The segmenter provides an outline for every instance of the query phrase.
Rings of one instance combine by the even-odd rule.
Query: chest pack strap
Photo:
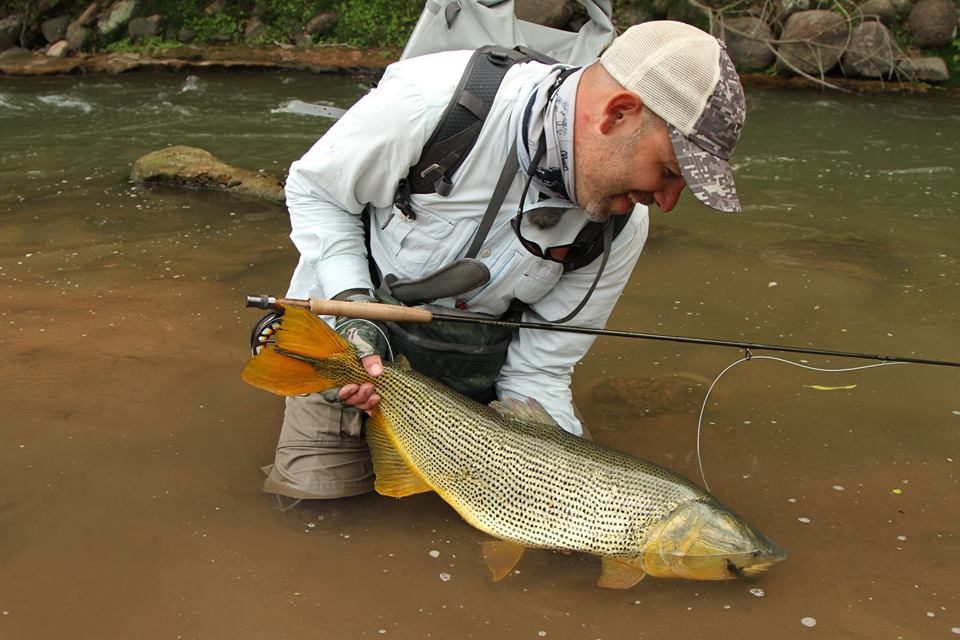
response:
[[[476,142],[504,76],[514,64],[535,58],[528,53],[489,44],[476,50],[467,65],[459,83],[438,125],[425,145],[418,162],[410,170],[406,179],[410,194],[437,193],[442,196],[448,195],[452,187],[451,176],[460,166]]]

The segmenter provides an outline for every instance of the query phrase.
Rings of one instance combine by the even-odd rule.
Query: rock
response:
[[[652,0],[650,4],[650,9],[656,19],[665,19],[669,10],[669,0]]]
[[[55,43],[65,38],[67,29],[70,23],[70,19],[68,15],[63,15],[44,21],[41,25],[41,32],[48,43]]]
[[[314,45],[313,37],[305,31],[296,28],[292,35],[292,41],[296,47],[304,48],[308,48]]]
[[[95,1],[90,4],[78,18],[73,22],[85,27],[91,27],[94,23],[99,2]]]
[[[21,58],[27,58],[33,56],[30,50],[20,47],[12,47],[0,52],[0,61],[10,61]]]
[[[791,74],[795,72],[790,65],[808,74],[818,75],[826,72],[836,65],[842,54],[849,35],[849,26],[844,17],[837,13],[823,10],[811,10],[793,14],[786,22],[781,37],[783,41],[800,41],[781,45],[778,50],[777,70],[783,73]]]
[[[312,36],[315,40],[332,35],[336,27],[339,17],[337,13],[333,12],[327,12],[316,15],[305,24],[305,32]]]
[[[897,19],[897,11],[892,0],[866,0],[859,8],[864,20],[878,20],[885,25],[889,27],[893,25]]]
[[[184,27],[185,28],[180,28],[177,34],[177,40],[183,44],[187,44],[191,42],[195,39],[196,35],[194,30]]]
[[[913,6],[913,0],[891,0],[892,5],[894,6],[897,17],[901,18],[905,16],[909,13]]]
[[[958,13],[950,0],[919,0],[910,11],[907,22],[910,33],[914,36],[918,45],[922,47],[927,46],[931,47],[948,46],[952,44],[957,28]]]
[[[260,39],[267,38],[270,30],[269,26],[255,16],[247,22],[244,33],[244,39],[246,42],[250,42]]]
[[[176,186],[211,189],[266,199],[281,204],[284,200],[284,191],[280,180],[271,175],[234,167],[221,161],[205,150],[186,146],[173,146],[146,154],[133,163],[130,175],[131,181],[157,183]]]
[[[897,63],[896,70],[901,76],[909,80],[914,81],[937,83],[945,82],[949,80],[949,73],[946,64],[942,58],[936,57],[926,57],[924,58],[906,58],[902,59]]]
[[[143,17],[132,19],[128,25],[128,35],[133,42],[143,39],[156,36],[161,32],[164,19],[162,15],[152,15],[148,17]]]
[[[867,78],[885,78],[891,76],[895,68],[896,46],[892,34],[881,22],[869,21],[861,24],[854,28],[848,47],[842,58],[842,66],[845,73],[852,76]]]
[[[65,58],[70,52],[70,44],[65,40],[60,40],[49,47],[46,53],[47,56],[55,58]]]
[[[775,61],[775,55],[769,44],[774,38],[774,34],[768,25],[763,20],[753,17],[738,17],[716,22],[716,35],[726,42],[727,51],[736,67],[743,70],[760,70],[768,68]]]
[[[120,0],[109,7],[104,13],[100,15],[97,21],[97,31],[102,35],[108,35],[113,33],[127,24],[130,20],[138,4],[138,0]]]
[[[0,51],[3,51],[19,44],[20,40],[21,26],[22,24],[20,18],[16,16],[8,16],[0,21]]]
[[[617,25],[622,25],[624,29],[628,28],[633,25],[640,24],[654,20],[655,18],[654,14],[643,7],[628,6],[620,9],[615,15],[615,21]]]
[[[565,26],[572,16],[572,9],[566,0],[515,0],[514,7],[516,18],[542,25],[559,29]]]
[[[770,23],[778,28],[778,30],[782,30],[784,25],[789,18],[796,13],[803,11],[807,11],[816,8],[816,0],[773,0],[770,15]]]
[[[649,417],[658,415],[692,413],[698,410],[710,381],[694,375],[679,373],[649,378],[614,378],[601,381],[591,390],[590,397],[593,402],[605,406],[623,409],[634,415]]]
[[[69,43],[71,50],[78,51],[84,49],[86,45],[90,40],[93,34],[92,29],[82,25],[79,19],[70,24],[67,29],[65,40]]]

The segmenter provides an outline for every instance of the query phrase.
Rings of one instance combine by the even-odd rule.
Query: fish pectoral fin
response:
[[[633,587],[645,577],[646,573],[637,561],[629,559],[609,557],[603,557],[601,575],[597,586],[616,589],[625,589]]]
[[[383,422],[384,418],[378,410],[366,422],[365,426],[367,443],[370,449],[374,468],[376,491],[382,495],[400,498],[434,490],[410,466],[402,456],[394,440]]]
[[[493,540],[481,543],[484,560],[492,575],[493,581],[499,581],[509,574],[519,561],[526,549],[523,545],[514,542],[503,540]]]
[[[538,423],[560,428],[559,424],[555,420],[538,401],[531,397],[529,397],[522,401],[512,398],[507,398],[491,402],[489,406],[505,417],[527,422],[531,422]]]
[[[275,346],[269,346],[248,362],[244,368],[241,377],[245,382],[262,389],[284,396],[290,396],[321,391],[332,386],[331,382],[321,377],[311,365],[304,361],[283,355],[277,352]]]

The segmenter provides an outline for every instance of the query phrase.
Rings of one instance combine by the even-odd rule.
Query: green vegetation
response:
[[[423,2],[419,0],[346,0],[338,6],[339,16],[336,31],[336,38],[342,42],[362,46],[404,46],[423,8]]]

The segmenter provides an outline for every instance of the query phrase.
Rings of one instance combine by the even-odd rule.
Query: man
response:
[[[413,194],[407,213],[394,205],[397,186],[417,160],[457,85],[472,52],[448,52],[413,58],[390,66],[376,89],[363,98],[291,168],[285,191],[293,229],[291,237],[302,254],[287,296],[374,300],[369,264],[400,279],[423,278],[463,256],[473,239],[506,158],[515,153],[521,164],[476,258],[490,270],[489,282],[435,304],[501,318],[518,301],[524,304],[524,319],[561,321],[575,317],[577,324],[602,328],[628,279],[647,236],[649,204],[670,212],[685,186],[703,203],[721,211],[740,211],[728,160],[738,139],[745,112],[743,92],[731,62],[719,40],[687,24],[664,21],[636,25],[617,38],[594,64],[578,70],[532,62],[515,65],[505,75],[476,144],[455,174],[450,193]],[[297,498],[331,498],[372,490],[372,467],[361,433],[361,411],[370,412],[380,399],[368,383],[288,399],[275,465],[266,467],[265,491]],[[583,429],[573,410],[570,383],[573,368],[592,344],[591,336],[522,329],[504,345],[505,357],[498,362],[491,393],[501,398],[535,397],[561,427],[579,436]],[[565,271],[563,262],[574,240],[589,221],[602,222],[631,214],[603,255],[578,269]],[[356,345],[365,368],[373,377],[382,373],[383,329],[363,321],[349,321],[337,328]],[[368,211],[369,254],[365,244],[362,212]]]

